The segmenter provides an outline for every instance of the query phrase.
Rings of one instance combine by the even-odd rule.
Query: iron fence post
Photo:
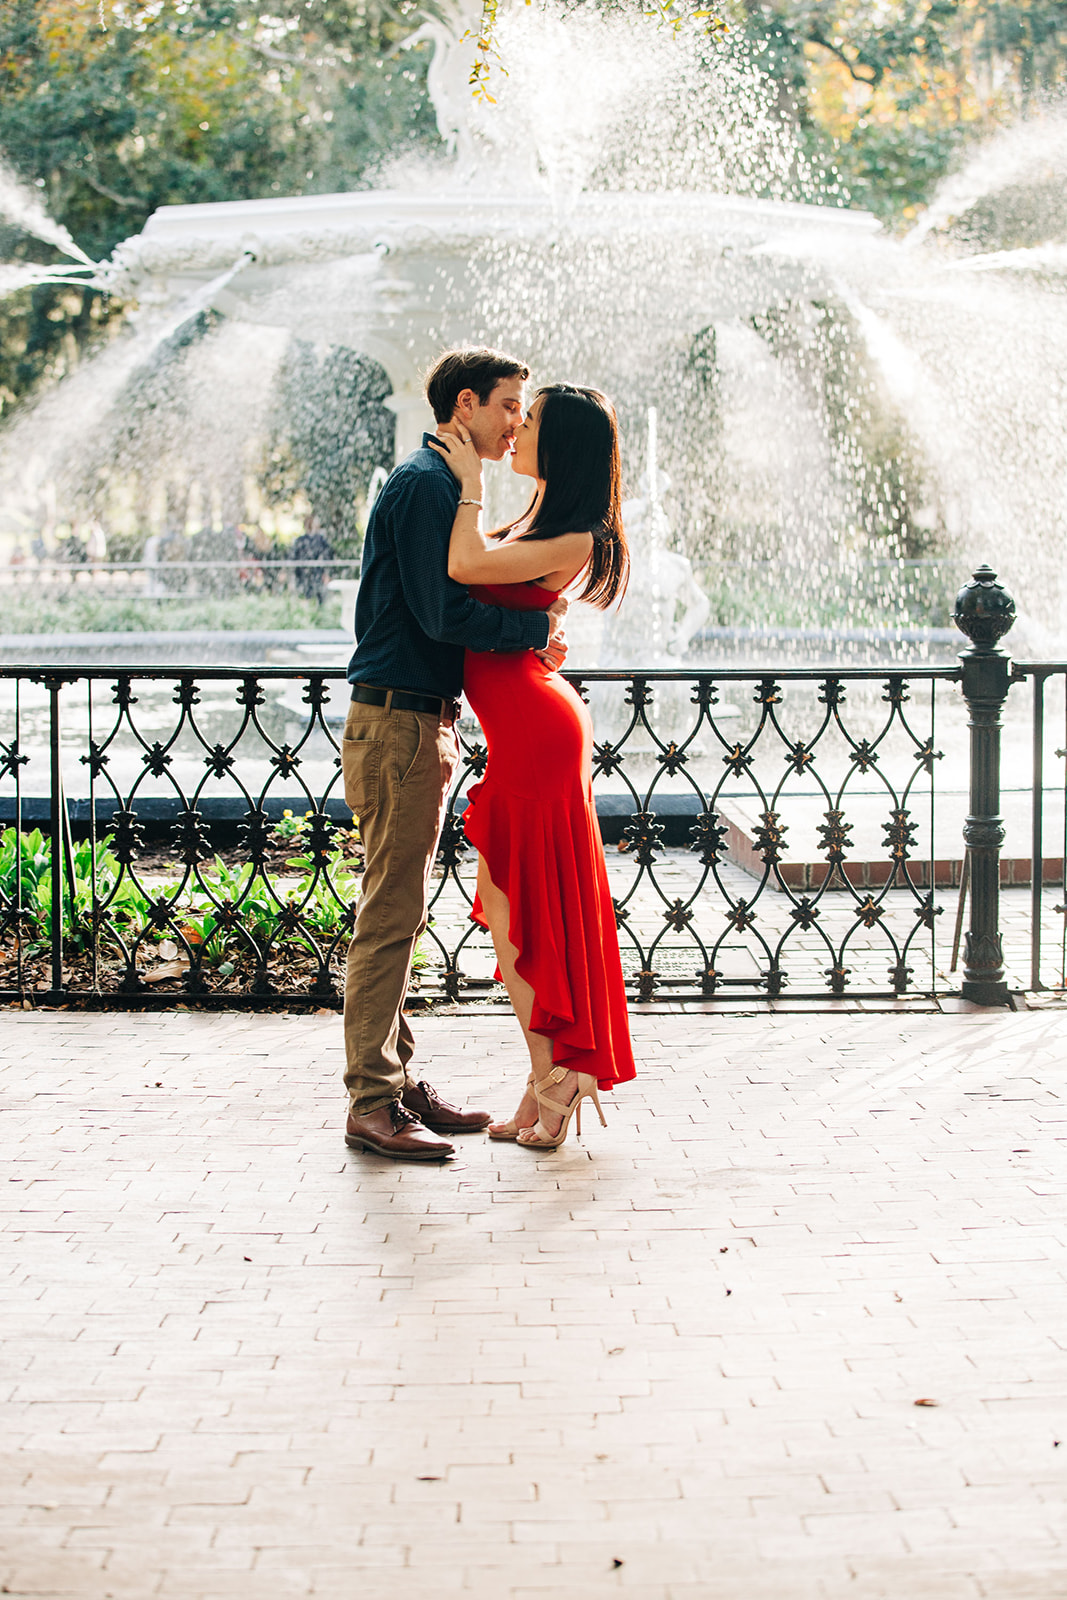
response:
[[[64,839],[61,809],[64,805],[63,798],[60,741],[60,694],[63,678],[48,676],[45,680],[50,699],[50,784],[51,938],[51,986],[53,993],[58,994],[63,986],[62,914]]]
[[[970,743],[969,811],[962,831],[970,862],[970,923],[964,942],[963,998],[985,1005],[1008,1004],[999,918],[1000,851],[1005,839],[1000,806],[1001,713],[1010,685],[1010,658],[997,643],[1015,622],[1015,601],[996,580],[996,573],[988,566],[980,566],[956,598],[954,621],[972,642],[961,653],[962,689],[969,711]]]
[[[1031,851],[1031,964],[1030,987],[1033,992],[1044,988],[1041,980],[1041,925],[1043,882],[1043,790],[1044,700],[1045,678],[1041,672],[1035,672],[1033,676]]]

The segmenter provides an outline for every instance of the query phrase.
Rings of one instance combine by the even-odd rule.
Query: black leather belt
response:
[[[352,701],[393,709],[405,710],[436,715],[449,722],[455,721],[459,713],[459,702],[449,699],[357,684],[352,687],[351,696]]]

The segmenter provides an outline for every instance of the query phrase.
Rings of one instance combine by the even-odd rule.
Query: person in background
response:
[[[312,562],[319,563],[333,559],[333,547],[315,519],[311,516],[304,530],[293,542],[291,555],[294,562]],[[331,575],[330,569],[320,565],[294,565],[293,572],[294,584],[299,595],[323,603],[325,596],[327,583]]]

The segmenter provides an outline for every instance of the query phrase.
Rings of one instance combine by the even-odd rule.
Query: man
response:
[[[486,1128],[489,1114],[450,1107],[425,1081],[414,1081],[408,1071],[415,1044],[403,1009],[415,941],[426,926],[429,879],[459,747],[454,730],[462,684],[463,649],[513,651],[534,648],[556,667],[562,662],[564,601],[557,601],[548,613],[511,611],[480,604],[447,575],[448,546],[461,490],[442,456],[426,444],[396,468],[383,487],[369,518],[355,615],[357,644],[347,675],[354,688],[341,750],[346,799],[359,821],[365,860],[361,900],[347,963],[344,1022],[349,1113],[346,1144],[399,1160],[439,1160],[455,1153],[446,1135]],[[486,348],[446,351],[427,378],[426,393],[441,432],[468,433],[483,460],[499,460],[508,452],[522,418],[526,365]]]

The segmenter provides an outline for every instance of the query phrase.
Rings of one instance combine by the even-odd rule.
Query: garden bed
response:
[[[358,902],[362,861],[358,830],[311,823],[287,811],[250,861],[248,843],[221,848],[205,859],[176,861],[174,851],[156,847],[119,849],[112,834],[95,843],[82,839],[64,852],[59,883],[63,987],[72,993],[135,996],[186,994],[198,1000],[229,995],[287,996],[332,1003],[344,990],[344,963]],[[0,990],[22,995],[54,991],[53,889],[50,841],[37,828],[21,833],[9,827],[0,836]]]

